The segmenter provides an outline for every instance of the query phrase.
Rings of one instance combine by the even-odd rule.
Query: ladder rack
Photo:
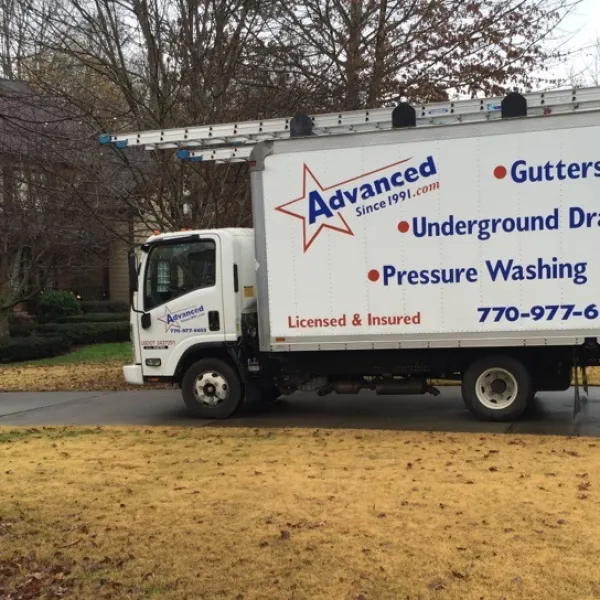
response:
[[[275,118],[260,120],[134,132],[113,135],[105,134],[99,136],[98,141],[102,144],[112,144],[121,149],[132,146],[150,150],[177,149],[179,159],[197,161],[236,162],[247,160],[255,144],[264,140],[290,139],[294,118]],[[503,97],[440,102],[413,106],[415,113],[415,126],[422,127],[483,121],[502,118],[501,109]],[[349,134],[368,131],[389,130],[393,128],[392,114],[394,107],[369,110],[360,110],[336,113],[311,115],[307,117],[312,125],[312,135],[330,135]],[[600,109],[600,87],[594,87],[529,93],[524,95],[527,105],[527,116],[558,114]]]

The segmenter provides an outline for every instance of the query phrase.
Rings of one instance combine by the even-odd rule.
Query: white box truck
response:
[[[303,389],[320,394],[354,394],[367,389],[382,395],[440,393],[429,381],[442,378],[460,383],[466,407],[480,420],[512,420],[521,416],[538,390],[568,390],[575,369],[600,364],[600,154],[600,112],[594,102],[600,92],[592,90],[587,108],[572,92],[539,102],[514,94],[477,112],[466,105],[464,118],[456,119],[457,103],[449,103],[443,117],[456,122],[443,125],[425,113],[441,107],[421,107],[418,115],[404,104],[394,117],[401,127],[382,127],[383,118],[371,116],[369,132],[342,123],[342,115],[328,117],[333,124],[315,135],[315,117],[301,136],[263,140],[253,138],[249,156],[254,228],[186,231],[155,235],[143,245],[139,264],[132,263],[132,335],[136,361],[123,369],[128,382],[169,381],[179,384],[189,412],[200,418],[228,418],[236,412],[246,397],[258,394],[268,400]],[[182,140],[184,136],[161,131],[160,142]],[[136,142],[153,147],[157,133],[140,140]],[[218,151],[228,150],[226,136]],[[193,159],[198,150],[181,154]]]

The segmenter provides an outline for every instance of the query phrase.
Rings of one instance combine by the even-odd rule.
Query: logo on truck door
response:
[[[167,332],[171,331],[176,332],[181,328],[181,324],[194,320],[205,315],[204,307],[201,305],[187,308],[173,312],[166,305],[165,309],[165,313],[164,317],[159,317],[159,320],[165,324],[165,331]]]
[[[278,206],[275,210],[302,221],[303,249],[307,251],[322,231],[326,229],[352,236],[355,234],[347,221],[348,210],[352,211],[355,217],[361,217],[381,211],[388,207],[403,201],[414,195],[419,195],[420,189],[413,194],[410,186],[423,179],[437,175],[437,169],[433,157],[429,156],[423,161],[411,165],[412,158],[407,158],[332,185],[324,186],[307,165],[303,165],[302,196]],[[439,182],[426,187],[437,189]]]

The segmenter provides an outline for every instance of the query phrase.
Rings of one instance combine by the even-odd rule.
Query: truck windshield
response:
[[[178,244],[158,245],[151,249],[146,266],[144,293],[144,307],[147,311],[197,289],[212,287],[216,284],[216,246],[213,240],[203,240]]]

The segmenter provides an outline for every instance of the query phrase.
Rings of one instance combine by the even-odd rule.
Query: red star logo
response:
[[[352,231],[341,213],[337,211],[333,219],[330,220],[334,223],[321,223],[316,228],[311,231],[311,226],[307,221],[307,216],[300,212],[295,212],[287,208],[292,205],[303,201],[307,199],[307,195],[306,191],[307,187],[307,174],[321,191],[326,191],[336,186],[332,186],[324,188],[305,163],[303,166],[303,184],[302,195],[296,199],[277,207],[276,210],[299,219],[303,221],[303,244],[304,252],[306,252],[321,231],[326,228],[346,234],[350,235],[354,235]],[[303,205],[298,209],[300,210],[307,208]]]
[[[307,200],[307,178],[309,177],[316,185],[312,189],[316,187],[323,192],[341,187],[347,184],[390,168],[411,160],[411,158],[405,159],[336,184],[324,188],[306,164],[303,165],[303,176],[302,193],[300,197],[276,207],[275,210],[301,220],[303,229],[303,249],[305,253],[310,247],[322,230],[328,229],[352,236],[355,235],[340,211],[336,209],[334,217],[329,219],[332,223],[323,222],[316,224],[312,224],[308,223],[307,210],[307,203],[298,205],[296,211],[289,208],[293,205]]]

